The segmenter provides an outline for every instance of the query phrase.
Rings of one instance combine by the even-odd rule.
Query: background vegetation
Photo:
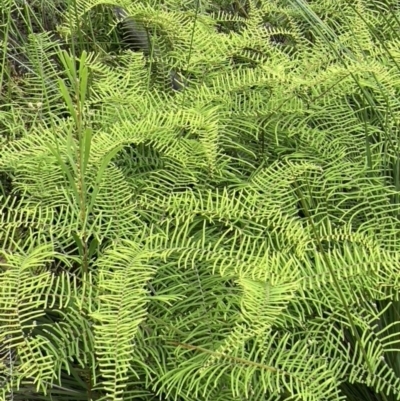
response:
[[[0,211],[0,372],[2,400],[253,400],[396,400],[400,398],[399,319],[399,215],[400,175],[398,115],[399,111],[399,6],[396,0],[375,1],[365,0],[156,1],[26,0],[2,0],[0,10],[1,69],[0,74]],[[149,49],[141,49],[133,39],[138,29],[149,37]],[[171,86],[171,78],[180,80],[178,87]],[[130,18],[117,18],[123,9]]]

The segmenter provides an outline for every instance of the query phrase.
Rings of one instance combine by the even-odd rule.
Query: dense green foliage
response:
[[[2,400],[200,400],[225,401],[308,400],[396,400],[400,398],[399,321],[398,317],[400,177],[398,113],[400,81],[399,16],[397,1],[341,0],[288,0],[216,2],[179,0],[120,2],[78,0],[65,3],[1,0],[1,30],[0,157],[0,372]],[[129,50],[112,12],[118,6],[149,31],[159,50],[157,57]],[[186,85],[178,92],[168,86],[171,71],[177,71]]]

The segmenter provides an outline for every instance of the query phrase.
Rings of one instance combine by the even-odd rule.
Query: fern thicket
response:
[[[24,51],[24,74],[3,76],[1,115],[1,207],[0,364],[2,399],[39,400],[280,400],[399,399],[400,390],[398,323],[399,248],[398,97],[399,86],[398,13],[395,1],[377,2],[336,0],[310,1],[186,2],[177,1],[147,2],[78,0],[66,3],[55,37],[43,28],[19,42]],[[122,7],[151,31],[162,52],[156,61],[165,71],[178,70],[185,80],[183,91],[173,92],[154,76],[143,53],[119,50],[109,44],[118,37],[112,7]],[[6,18],[18,10],[19,2],[8,0]]]

